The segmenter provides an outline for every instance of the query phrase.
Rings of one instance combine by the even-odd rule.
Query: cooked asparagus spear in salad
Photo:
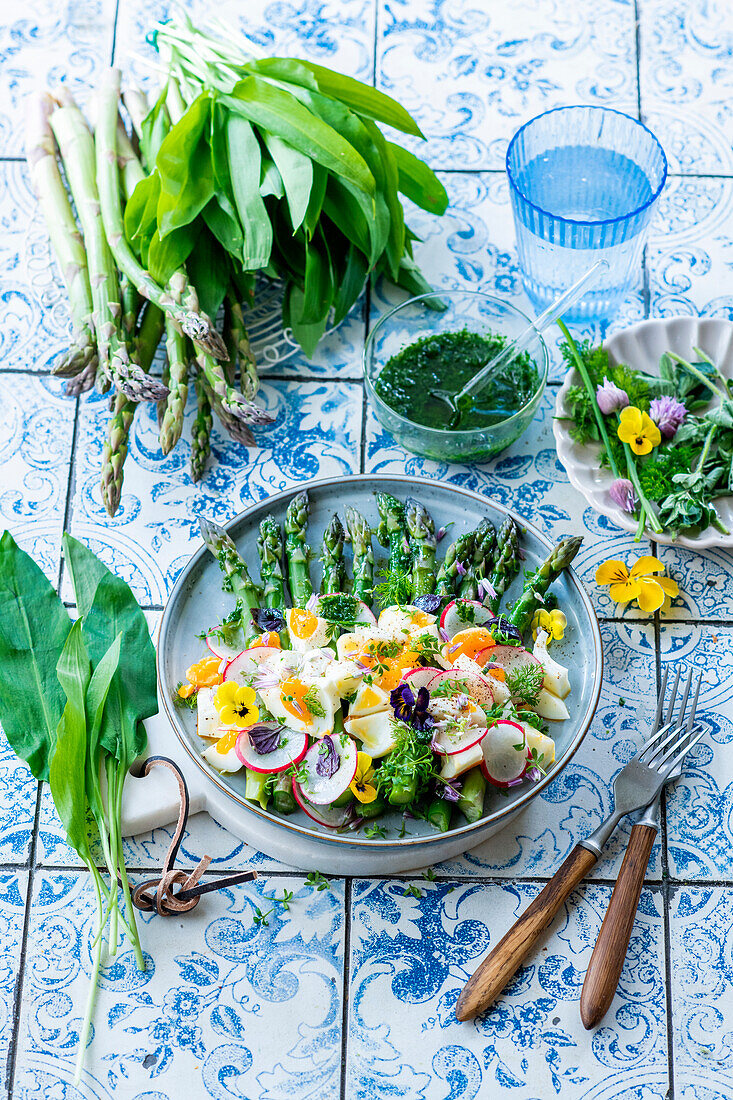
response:
[[[370,527],[364,516],[350,507],[345,510],[353,559],[353,591],[347,592],[346,537],[340,517],[332,516],[323,535],[321,594],[313,594],[306,537],[310,503],[304,490],[293,497],[286,512],[284,549],[279,524],[269,515],[261,523],[257,547],[260,564],[260,586],[253,580],[240,553],[223,528],[202,520],[202,534],[222,568],[224,588],[235,596],[235,606],[223,625],[205,635],[211,654],[189,668],[180,694],[195,701],[205,760],[222,773],[245,773],[245,797],[283,815],[299,807],[324,828],[358,828],[396,809],[446,832],[461,816],[470,823],[480,819],[490,792],[541,779],[554,760],[554,741],[546,725],[570,717],[564,701],[571,691],[567,670],[548,654],[549,636],[541,630],[530,640],[532,621],[551,585],[573,561],[582,539],[564,538],[538,567],[527,572],[519,597],[505,614],[496,613],[520,565],[520,530],[509,516],[497,534],[489,520],[454,540],[436,574],[436,535],[432,518],[420,502],[410,497],[404,504],[389,494],[376,494],[382,539],[388,551],[378,618],[371,608],[374,562]],[[282,563],[286,556],[293,606],[287,608]],[[402,600],[389,599],[399,582]]]

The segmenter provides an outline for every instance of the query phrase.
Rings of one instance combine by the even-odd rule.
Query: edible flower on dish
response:
[[[240,685],[233,681],[227,681],[218,688],[215,697],[215,705],[223,725],[231,725],[245,728],[254,724],[259,721],[259,708],[256,704],[256,694],[253,688],[245,684]]]

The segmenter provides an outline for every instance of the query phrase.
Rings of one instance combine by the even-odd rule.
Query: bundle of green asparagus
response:
[[[200,31],[183,12],[177,21],[158,25],[153,36],[162,63],[163,85],[155,97],[131,88],[120,98],[121,73],[110,69],[98,92],[95,134],[66,89],[34,96],[30,102],[27,148],[32,178],[68,293],[73,329],[69,351],[55,367],[73,397],[95,386],[102,392],[114,389],[103,456],[102,497],[110,516],[118,509],[129,436],[139,402],[158,402],[160,448],[166,455],[180,439],[191,381],[197,407],[191,442],[191,476],[195,482],[205,473],[214,413],[234,441],[253,446],[251,426],[268,424],[273,417],[254,401],[259,382],[242,306],[253,303],[256,273],[284,283],[283,321],[309,356],[330,323],[340,323],[359,296],[367,279],[383,274],[414,294],[430,290],[411,257],[414,235],[405,224],[399,192],[431,212],[442,214],[448,202],[444,188],[423,161],[386,139],[376,123],[422,137],[414,120],[398,103],[372,87],[303,60],[254,57],[249,47]],[[167,355],[161,379],[150,373],[161,340]]]

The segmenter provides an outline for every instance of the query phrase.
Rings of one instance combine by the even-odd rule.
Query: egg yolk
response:
[[[387,665],[387,671],[382,674],[378,681],[379,685],[386,691],[390,691],[398,685],[403,678],[404,672],[415,667],[418,661],[418,654],[412,650],[408,649],[396,657],[382,662]]]
[[[308,721],[310,717],[310,712],[305,701],[305,697],[309,689],[307,685],[293,677],[282,682],[280,686],[280,695],[283,708],[297,719],[304,721]]]
[[[410,613],[411,622],[417,626],[425,626],[430,625],[432,621],[432,617],[420,609],[416,609]]]
[[[279,634],[273,631],[267,631],[254,640],[247,648],[249,649],[264,648],[273,648],[282,649]]]
[[[288,626],[291,633],[296,637],[302,640],[305,640],[313,636],[318,626],[318,621],[317,616],[307,609],[293,609],[290,614]]]
[[[446,658],[454,662],[462,654],[473,660],[481,651],[494,646],[495,642],[490,632],[482,627],[474,627],[457,633],[452,640],[446,643],[444,650]]]
[[[227,732],[216,742],[216,750],[218,753],[225,754],[235,747],[239,731],[235,729]]]
[[[220,666],[220,658],[214,655],[210,655],[203,658],[191,666],[186,671],[186,677],[189,682],[197,688],[214,686],[221,683],[222,678],[219,670]]]

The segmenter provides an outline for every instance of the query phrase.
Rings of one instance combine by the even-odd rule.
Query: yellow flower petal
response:
[[[658,446],[661,441],[661,433],[658,427],[645,411],[642,415],[642,426],[641,430],[643,435],[650,441],[653,446]]]
[[[625,431],[632,430],[636,433],[640,433],[643,425],[643,415],[637,407],[633,406],[628,406],[620,411],[620,425]]]
[[[612,584],[609,589],[609,594],[611,599],[618,603],[626,603],[638,597],[639,589],[641,581],[637,580],[630,580],[624,583]]]
[[[634,564],[631,569],[630,574],[632,578],[651,574],[664,571],[665,565],[656,557],[649,555],[640,557]]]
[[[627,582],[629,578],[629,573],[625,563],[617,559],[610,559],[600,565],[596,571],[595,580],[597,585],[616,584]]]
[[[217,710],[221,711],[223,707],[234,704],[237,695],[238,685],[233,681],[227,681],[219,686],[215,694],[214,703]]]
[[[647,613],[653,612],[662,606],[665,596],[663,588],[656,580],[648,579],[639,579],[639,592],[637,598],[638,605],[641,610]]]
[[[626,441],[634,453],[638,455],[645,455],[650,453],[653,448],[652,442],[645,436],[637,436],[632,439]]]
[[[357,785],[355,781],[349,786],[358,801],[362,803],[372,803],[377,797],[377,791],[372,785]]]
[[[660,585],[667,596],[673,598],[677,597],[679,594],[679,587],[676,581],[671,578],[663,576],[655,578],[655,581]]]
[[[233,705],[228,704],[222,707],[219,711],[219,715],[222,725],[229,726],[237,725],[239,721],[239,717],[237,712]]]

